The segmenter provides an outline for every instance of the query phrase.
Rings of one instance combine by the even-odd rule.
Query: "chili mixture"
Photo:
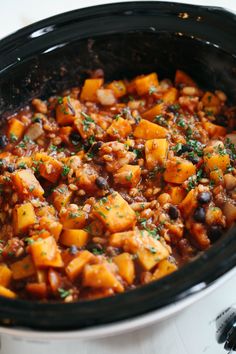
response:
[[[31,104],[9,117],[1,129],[0,144],[0,295],[15,298],[34,299],[69,302],[113,295],[158,279],[169,274],[207,249],[232,225],[236,218],[236,175],[235,162],[236,154],[235,107],[228,107],[226,94],[221,91],[204,91],[183,71],[177,70],[174,81],[168,79],[159,80],[156,73],[141,75],[131,80],[121,80],[105,83],[103,70],[98,69],[79,87],[75,87],[47,100],[33,99]]]

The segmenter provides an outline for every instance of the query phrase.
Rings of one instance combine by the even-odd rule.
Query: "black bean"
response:
[[[205,209],[203,207],[200,207],[196,208],[196,209],[193,216],[195,220],[195,221],[203,223],[205,222],[206,215],[205,213]]]
[[[219,116],[216,116],[215,124],[220,125],[226,127],[228,126],[228,120],[226,116],[222,115],[217,115]]]
[[[33,119],[33,122],[38,123],[40,123],[41,125],[42,121],[41,118],[37,117]]]
[[[214,242],[218,240],[222,235],[223,233],[223,229],[221,225],[212,225],[211,227],[210,225],[208,232],[208,236],[212,242]]]
[[[99,153],[98,152],[101,147],[103,143],[100,141],[96,142],[92,145],[90,152],[93,154]]]
[[[197,156],[187,156],[187,159],[193,163],[193,164],[197,164],[199,161],[199,157]]]
[[[15,171],[15,169],[14,165],[8,165],[7,167],[7,171],[11,173]]]
[[[197,199],[200,204],[210,203],[209,202],[211,201],[212,197],[211,193],[209,192],[203,192],[198,194],[198,198]]]
[[[179,212],[176,206],[171,205],[169,208],[168,212],[170,217],[172,220],[176,220],[179,216]]]
[[[194,150],[193,149],[190,145],[186,144],[182,145],[181,149],[182,153],[186,152],[190,152]]]
[[[72,144],[76,146],[77,145],[81,142],[81,136],[76,132],[72,132],[70,135],[70,140]]]
[[[8,143],[8,139],[7,139],[6,135],[1,135],[0,138],[0,149],[5,148],[6,147]]]
[[[103,189],[108,189],[108,184],[105,178],[101,177],[97,177],[95,181],[95,185],[96,184],[98,188]]]

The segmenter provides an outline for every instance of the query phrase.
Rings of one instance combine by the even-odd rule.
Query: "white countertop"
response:
[[[228,281],[225,286],[220,288],[208,297],[191,306],[173,318],[134,332],[121,335],[115,337],[90,341],[80,341],[41,343],[35,343],[7,337],[1,337],[0,354],[55,354],[70,354],[74,353],[87,354],[132,354],[222,354],[227,353],[215,342],[215,324],[214,319],[219,312],[236,301],[236,280],[234,277],[234,281]],[[38,1],[28,0],[2,0],[0,12],[0,38],[9,34],[24,26],[47,17],[63,12],[87,6],[115,2],[111,0],[105,1],[95,0],[42,0]],[[224,7],[236,12],[236,0],[203,0],[193,1],[183,0],[182,2],[193,4],[219,6]]]

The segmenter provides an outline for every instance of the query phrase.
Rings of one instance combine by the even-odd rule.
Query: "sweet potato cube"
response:
[[[171,199],[171,203],[175,205],[177,205],[181,203],[186,196],[186,192],[184,188],[180,186],[168,185],[167,185],[165,189],[166,192],[170,195]]]
[[[203,125],[204,129],[208,132],[210,138],[217,138],[221,136],[224,137],[226,134],[227,133],[226,128],[212,123],[210,122],[204,122]]]
[[[196,167],[189,161],[185,159],[179,157],[175,157],[172,159],[167,161],[166,166],[166,168],[163,176],[165,181],[168,182],[177,184],[181,184],[188,179],[188,178],[196,173]]]
[[[204,107],[220,106],[218,105],[220,105],[220,101],[218,97],[212,93],[208,91],[207,90],[201,100],[201,103],[202,101]]]
[[[156,166],[164,166],[166,161],[168,150],[168,143],[166,139],[150,139],[152,140],[147,140],[145,144],[145,151],[146,163],[147,167],[149,170],[153,170]]]
[[[118,98],[119,98],[125,95],[126,93],[126,86],[124,82],[125,81],[120,80],[118,81],[113,81],[105,87],[107,87],[107,88],[112,90],[114,94],[115,97]]]
[[[35,197],[41,197],[44,193],[44,191],[39,182],[34,175],[31,169],[21,169],[23,170],[18,170],[12,174],[12,180],[15,187],[18,193],[22,196],[27,195],[31,195]]]
[[[228,154],[221,155],[216,153],[217,154],[206,154],[204,157],[204,161],[205,167],[208,172],[219,169],[221,169],[224,173],[229,165],[230,167],[230,158]]]
[[[107,198],[103,198],[94,205],[93,212],[94,216],[95,216],[104,223],[104,224],[111,232],[115,232],[124,231],[132,228],[136,221],[136,214],[125,200],[121,196],[119,193],[115,192],[116,193],[110,194]]]
[[[82,251],[81,251],[77,257],[70,261],[65,270],[68,276],[71,280],[73,280],[78,277],[81,273],[85,265],[89,263],[95,256],[90,252],[86,250]]]
[[[109,245],[114,247],[121,248],[123,247],[124,242],[126,238],[130,238],[134,236],[135,235],[135,231],[129,231],[125,232],[120,232],[112,234],[109,238]]]
[[[111,137],[115,139],[118,138],[124,138],[128,136],[132,131],[132,128],[129,122],[125,119],[121,117],[120,117],[117,119],[113,120],[112,124],[110,126],[107,130],[107,132]]]
[[[41,299],[45,299],[47,296],[47,286],[45,282],[41,282],[43,283],[30,283],[26,284],[26,291],[31,294],[34,298]]]
[[[179,205],[179,210],[180,208],[181,212],[186,218],[192,214],[195,209],[198,205],[197,198],[198,193],[196,189],[193,189],[189,191],[187,195]]]
[[[36,267],[63,267],[63,263],[60,252],[57,246],[57,244],[54,237],[50,236],[44,239],[40,239],[40,238],[37,240],[30,246],[33,260]]]
[[[165,128],[159,125],[148,121],[149,120],[141,119],[139,123],[136,127],[134,131],[134,137],[144,139],[146,140],[151,139],[160,138],[164,138],[167,136],[168,132]]]
[[[0,296],[2,296],[10,298],[16,298],[17,296],[17,294],[12,291],[1,285],[0,286]]]
[[[6,287],[8,287],[10,283],[12,276],[12,272],[9,268],[5,263],[1,263],[0,266],[0,285]]]
[[[63,97],[58,104],[56,108],[56,118],[59,125],[67,125],[73,123],[75,119],[79,117],[80,115],[81,109],[81,105],[79,101],[68,96],[67,97]]]
[[[134,262],[130,253],[127,253],[125,252],[113,258],[113,262],[118,266],[119,272],[119,273],[124,280],[130,285],[133,283],[135,276],[135,271]]]
[[[162,99],[164,103],[168,104],[172,104],[176,102],[178,95],[178,90],[176,88],[172,87],[168,89],[163,95]]]
[[[41,230],[44,229],[50,232],[49,233],[49,234],[54,236],[55,240],[58,241],[60,235],[63,227],[61,223],[52,215],[48,214],[49,215],[42,216],[40,219],[40,228]]]
[[[22,137],[24,133],[25,127],[23,123],[19,120],[17,118],[13,118],[9,120],[8,124],[7,135],[10,141],[10,142],[14,143],[19,141]]]
[[[23,165],[24,167],[27,166],[27,168],[31,168],[33,161],[32,163],[32,158],[27,156],[22,156],[24,157],[19,157],[16,162],[17,166],[18,169],[22,168]]]
[[[143,113],[142,112],[142,117],[145,119],[153,121],[155,117],[159,115],[163,112],[164,106],[164,104],[162,103],[158,103],[160,104],[156,104],[155,106],[148,110]]]
[[[62,163],[56,159],[51,156],[50,156],[45,153],[37,153],[35,156],[35,160],[38,164],[39,171],[40,175],[49,181],[55,184],[61,174],[62,170]]]
[[[25,256],[23,259],[12,264],[11,265],[12,275],[13,279],[17,280],[26,278],[35,274],[36,270],[34,264],[30,255]]]
[[[59,136],[62,140],[63,142],[67,144],[71,144],[70,137],[71,132],[72,134],[73,128],[70,126],[64,126],[59,129],[58,137]]]
[[[175,84],[179,86],[179,85],[186,86],[192,86],[196,87],[197,86],[196,84],[190,76],[183,71],[182,70],[178,70],[176,71],[175,80]]]
[[[86,223],[87,215],[83,210],[78,210],[74,212],[71,211],[67,209],[65,213],[61,213],[60,216],[60,222],[62,223],[63,227],[63,229],[80,229],[84,227]]]
[[[139,165],[127,165],[129,164],[122,166],[114,175],[114,179],[115,183],[132,187],[134,187],[139,183],[141,175],[141,169]]]
[[[177,266],[173,263],[172,263],[167,259],[163,259],[165,260],[160,261],[157,268],[153,274],[153,280],[156,280],[161,278],[177,270]]]
[[[111,288],[115,290],[117,292],[121,292],[125,291],[123,286],[109,268],[110,267],[106,264],[96,264],[92,265],[86,265],[84,269],[83,276],[83,286],[87,287],[98,288]]]
[[[213,181],[215,185],[223,184],[224,180],[224,176],[222,170],[220,169],[216,169],[212,171],[210,171],[210,180]]]
[[[138,76],[135,80],[135,85],[138,95],[144,95],[148,94],[151,88],[155,88],[158,87],[159,83],[158,81],[158,77],[156,73],[152,73],[148,75]]]
[[[56,211],[60,211],[61,208],[67,206],[69,203],[72,197],[73,193],[71,190],[69,190],[67,185],[65,184],[60,184],[53,190],[52,197],[52,202],[55,207],[58,210]]]
[[[97,91],[103,84],[104,80],[101,78],[95,78],[93,79],[86,79],[83,86],[82,91],[80,96],[81,100],[87,101],[98,102],[97,95]]]
[[[140,263],[145,270],[150,270],[158,263],[163,259],[168,257],[169,253],[166,247],[159,241],[155,239],[146,231],[141,231],[137,230],[134,235],[128,238],[128,236],[124,241],[124,245],[123,247],[125,251],[130,252],[136,254]]]
[[[63,231],[61,237],[60,236],[60,241],[63,245],[67,246],[71,246],[74,245],[79,248],[82,247],[83,247],[87,244],[89,236],[88,232],[84,231],[85,230],[73,229],[68,229]]]
[[[33,225],[37,222],[37,219],[35,214],[33,205],[30,203],[26,203],[21,205],[16,205],[13,211],[13,223],[14,229],[16,234],[23,232]]]

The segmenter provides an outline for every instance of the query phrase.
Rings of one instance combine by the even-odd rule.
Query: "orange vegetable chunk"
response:
[[[19,120],[17,118],[13,118],[9,120],[8,125],[7,135],[11,143],[17,142],[21,139],[24,133],[25,127],[23,123]]]
[[[33,260],[36,267],[63,267],[63,263],[60,252],[54,237],[50,236],[44,239],[40,239],[40,238],[37,240],[30,246]]]
[[[78,277],[81,273],[85,265],[91,261],[94,257],[94,255],[90,252],[86,250],[82,251],[81,251],[78,256],[75,257],[77,258],[72,259],[66,267],[66,269],[65,269],[68,276],[71,280],[73,280]]]
[[[12,179],[15,187],[18,193],[22,196],[27,195],[31,195],[35,197],[40,197],[44,194],[44,190],[34,175],[31,169],[21,169],[23,170],[18,170],[12,174]]]
[[[116,192],[114,192],[107,197],[102,199],[95,204],[93,208],[93,213],[98,219],[102,221],[107,228],[112,232],[117,232],[127,230],[133,227],[136,222],[136,217],[135,213],[126,201],[122,198],[120,194]]]
[[[158,87],[159,83],[158,81],[158,77],[156,73],[150,73],[152,74],[142,76],[138,76],[135,80],[135,85],[138,95],[144,95],[148,94],[151,88],[155,88]]]
[[[168,132],[168,130],[163,127],[159,125],[148,121],[149,120],[141,119],[134,131],[134,137],[144,139],[146,140],[151,139],[160,138],[164,138],[167,136]]]
[[[10,283],[12,276],[12,272],[11,270],[5,263],[1,263],[0,266],[0,285],[6,287],[8,287]]]
[[[31,226],[35,224],[37,220],[34,209],[33,205],[30,203],[26,203],[21,205],[16,205],[13,210],[13,224],[15,233],[18,234],[25,231]]]
[[[73,123],[76,118],[80,116],[81,109],[81,105],[79,101],[68,96],[67,97],[63,97],[61,101],[58,104],[56,108],[56,118],[59,125],[67,125]]]
[[[154,169],[157,165],[163,166],[165,165],[168,151],[168,145],[169,145],[166,139],[151,139],[146,141],[145,145],[145,149],[146,163],[148,169],[150,170]]]
[[[196,167],[189,161],[185,159],[178,157],[171,158],[173,159],[167,161],[166,165],[166,169],[163,176],[165,181],[168,182],[172,183],[181,184],[188,179],[188,178],[196,173]]]
[[[84,246],[87,244],[89,236],[88,232],[84,231],[85,230],[73,229],[68,229],[63,231],[61,237],[60,236],[60,241],[63,245],[67,246],[71,246],[74,245],[79,248]]]
[[[34,264],[30,255],[28,255],[21,260],[20,260],[12,264],[11,263],[11,267],[13,279],[20,280],[18,279],[23,279],[33,275],[36,271]]]
[[[101,78],[95,78],[93,79],[86,79],[83,86],[82,91],[80,96],[81,100],[86,101],[98,102],[97,95],[97,91],[103,84],[104,80]]]

